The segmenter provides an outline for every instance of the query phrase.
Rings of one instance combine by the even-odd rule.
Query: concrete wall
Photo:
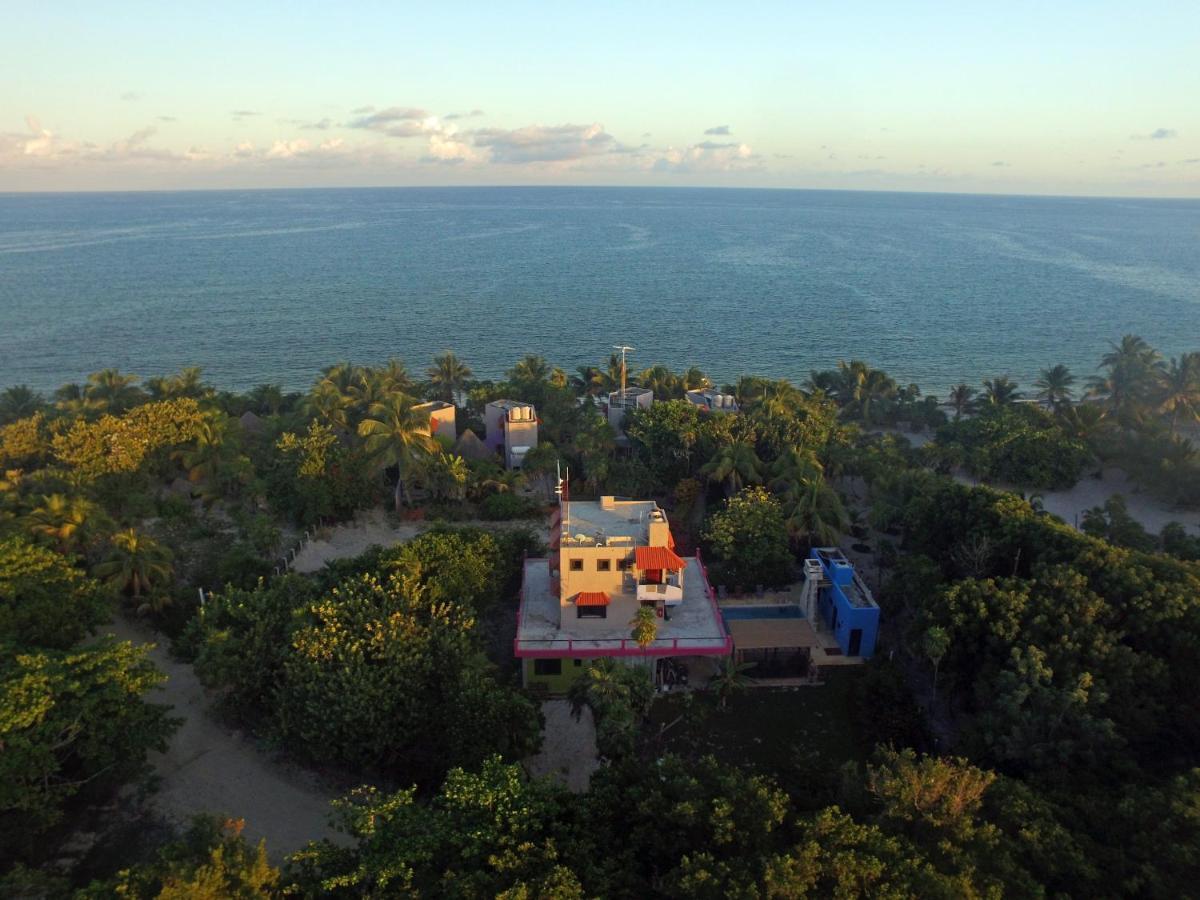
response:
[[[573,683],[585,670],[588,664],[588,660],[565,658],[558,660],[561,666],[561,672],[557,675],[535,675],[536,660],[527,658],[522,661],[522,671],[523,683],[525,687],[540,686],[549,693],[558,695],[565,694]]]

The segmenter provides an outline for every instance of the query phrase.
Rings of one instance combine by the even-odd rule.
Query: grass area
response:
[[[731,696],[724,711],[717,708],[715,697],[706,693],[696,693],[689,709],[683,695],[671,695],[654,701],[647,731],[653,739],[662,725],[684,716],[663,738],[661,751],[692,757],[711,754],[720,761],[776,775],[782,781],[792,781],[799,767],[807,769],[815,764],[833,770],[849,760],[863,761],[871,750],[861,736],[854,713],[853,688],[863,671],[852,666],[828,671],[825,686],[775,689],[748,688]]]

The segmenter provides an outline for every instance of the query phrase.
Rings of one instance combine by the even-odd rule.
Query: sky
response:
[[[564,184],[725,186],[1200,198],[1200,1],[980,2],[672,2],[506,2],[169,3],[0,0],[0,191],[112,190],[487,184]]]

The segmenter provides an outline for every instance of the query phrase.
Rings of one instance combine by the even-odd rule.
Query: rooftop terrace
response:
[[[630,637],[631,627],[624,618],[608,620],[599,631],[594,620],[586,622],[586,631],[567,615],[559,625],[560,602],[547,559],[530,559],[525,562],[523,590],[513,654],[519,657],[588,657],[630,655],[714,655],[728,653],[731,644],[700,561],[689,557],[684,573],[684,596],[682,602],[670,610],[670,619],[658,619],[658,639],[643,651]]]
[[[648,524],[651,513],[661,510],[653,500],[638,501],[614,499],[610,507],[603,502],[585,501],[571,501],[568,505],[567,531],[569,538],[564,542],[581,546],[601,546],[611,543],[632,546],[648,544]]]

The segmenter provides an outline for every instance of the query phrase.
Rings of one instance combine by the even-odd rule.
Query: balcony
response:
[[[659,584],[639,583],[637,587],[637,598],[639,602],[662,602],[671,607],[681,602],[683,598],[683,589],[680,584],[668,582]]]

